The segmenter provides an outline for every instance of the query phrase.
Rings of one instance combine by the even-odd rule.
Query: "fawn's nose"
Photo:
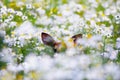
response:
[[[58,42],[54,44],[54,51],[57,52],[64,52],[67,48],[66,44],[63,42]]]

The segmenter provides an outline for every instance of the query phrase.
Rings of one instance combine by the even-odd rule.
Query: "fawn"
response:
[[[66,44],[63,42],[58,42],[54,40],[52,36],[46,33],[42,32],[41,35],[42,40],[44,44],[53,48],[54,52],[58,52],[65,51],[67,48]],[[77,44],[77,40],[80,38],[82,38],[82,34],[78,34],[71,37],[71,38],[73,42],[73,44]]]

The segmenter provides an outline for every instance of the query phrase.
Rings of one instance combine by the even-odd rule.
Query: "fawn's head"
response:
[[[53,48],[54,52],[59,52],[64,51],[68,48],[67,47],[66,43],[62,41],[63,42],[58,42],[54,40],[52,36],[46,33],[42,32],[41,35],[42,40],[44,44]],[[82,38],[82,34],[78,34],[73,36],[69,39],[72,39],[73,43],[73,44],[77,44],[77,40],[80,38]]]

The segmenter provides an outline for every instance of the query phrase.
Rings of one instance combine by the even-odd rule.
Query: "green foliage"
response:
[[[63,5],[64,4],[68,3],[68,0],[62,0]]]
[[[91,48],[90,47],[86,47],[84,50],[85,55],[86,54],[90,54]]]
[[[46,47],[42,50],[41,50],[40,54],[42,55],[46,54],[51,56],[52,58],[54,55],[54,51],[52,47],[48,46],[43,46]]]
[[[105,9],[100,3],[96,9],[97,12],[102,11],[103,11],[104,13]]]
[[[11,32],[17,27],[13,26],[15,27],[10,27],[6,28],[6,35],[12,36],[11,35],[12,33]]]
[[[35,77],[41,76],[39,77],[46,80],[46,72],[48,77],[49,76],[51,75],[51,71],[56,71],[58,67],[58,69],[60,73],[67,70],[67,72],[72,71],[73,71],[75,67],[75,75],[77,72],[77,77],[82,70],[82,76],[81,76],[83,80],[88,80],[88,78],[93,78],[95,77],[93,73],[97,73],[100,78],[101,79],[112,80],[116,77],[115,74],[112,74],[112,68],[113,66],[118,67],[120,66],[120,51],[118,52],[117,59],[115,54],[115,51],[117,55],[116,40],[119,36],[120,38],[120,24],[116,23],[115,14],[119,13],[119,9],[113,4],[116,4],[117,0],[113,0],[109,2],[108,0],[94,0],[94,2],[86,0],[72,0],[74,1],[69,3],[69,0],[30,0],[32,1],[26,0],[4,0],[0,1],[5,7],[4,6],[3,8],[1,4],[0,6],[3,10],[5,8],[7,9],[2,11],[4,12],[2,14],[0,11],[0,31],[1,29],[6,32],[5,39],[5,43],[4,40],[4,36],[3,38],[0,34],[0,70],[4,69],[5,71],[3,77],[0,75],[0,80],[2,79],[7,80],[3,78],[4,77],[9,76],[16,78],[15,80],[23,80],[25,76],[25,78],[39,80]],[[44,44],[40,42],[41,38],[39,33],[43,32],[41,31],[44,31],[55,35],[52,37],[56,40],[51,42],[53,42],[53,43],[52,47],[44,45]],[[33,24],[31,26],[36,28],[36,30],[35,30],[37,34],[33,33],[34,34],[31,33],[34,29],[27,29],[31,31],[31,32],[27,32],[29,36],[23,33],[17,35],[16,29],[18,28],[18,32],[21,24],[24,24],[25,21],[29,21]],[[11,70],[5,68],[9,67],[8,62],[4,61],[9,55],[5,56],[1,56],[2,53],[9,53],[12,55],[13,61],[13,66],[11,63],[10,65],[11,68],[15,66],[15,70],[17,66],[18,67],[22,67],[23,71],[19,71],[19,68],[15,71],[15,74],[13,69]],[[31,65],[34,64],[34,63],[27,61],[24,63],[26,57],[30,57],[26,55],[32,54],[30,53],[37,54],[32,59],[30,58],[33,62],[37,60],[46,64],[40,64],[40,70],[39,68],[38,70],[39,64]],[[74,42],[74,41],[75,40],[70,38],[76,34],[82,33],[82,37],[78,42]],[[47,55],[51,57],[50,59],[51,61],[49,62],[49,58],[41,59],[45,56],[43,55]],[[61,44],[57,46],[56,47],[55,42],[57,43],[57,39]],[[39,24],[39,19],[46,21],[47,21],[45,25],[44,23],[46,22],[40,22]],[[113,13],[110,11],[113,8],[117,9]],[[109,67],[108,71],[107,72],[103,70],[105,70],[106,66]],[[108,6],[108,7],[102,3],[107,2]],[[89,76],[86,77],[90,72],[92,76],[93,77]],[[13,8],[13,12],[7,11],[8,10],[9,10]],[[51,20],[50,24],[46,26],[46,24],[50,22],[49,21],[50,20]],[[101,70],[102,68],[102,72],[98,71],[96,72],[96,70]],[[53,45],[56,49],[57,48],[55,52],[55,49],[53,49]],[[52,66],[53,70],[47,67],[51,67]],[[112,62],[112,67],[108,66],[109,64],[110,66]],[[60,79],[68,79],[64,77]],[[20,41],[22,36],[23,41]],[[56,55],[55,56],[56,52],[60,53]],[[113,26],[113,32],[111,28],[111,27]],[[5,44],[9,43],[11,46]],[[109,29],[110,30],[110,34],[108,33]],[[10,52],[8,49],[5,48],[10,48]],[[12,23],[13,21],[13,26],[11,27]],[[36,35],[40,39],[36,38]],[[72,64],[76,64],[73,67]],[[58,78],[60,76],[58,76],[54,78]],[[14,18],[9,17],[10,15]],[[113,36],[106,36],[108,35],[112,35]],[[46,67],[44,69],[44,66],[48,66]],[[34,72],[31,74],[32,70]],[[85,40],[86,41],[81,41],[81,40]],[[62,53],[64,54],[62,56],[61,53]],[[111,59],[111,58],[115,58],[116,59]],[[32,63],[30,66],[29,63]],[[14,23],[15,21],[15,25],[14,27]],[[100,37],[98,36],[96,35],[100,35]],[[86,44],[88,44],[87,48]],[[69,65],[69,61],[71,61],[70,63]],[[80,78],[78,77],[75,79]],[[111,68],[110,72],[109,70]],[[113,72],[115,72],[114,69]],[[19,14],[20,11],[20,16]],[[2,23],[2,28],[1,26]],[[26,24],[25,27],[27,26]],[[52,29],[55,28],[54,30]],[[102,40],[101,38],[102,35]],[[68,44],[67,42],[68,39]],[[94,41],[96,42],[91,42]],[[74,51],[73,53],[71,52]],[[65,60],[60,60],[63,59]],[[116,71],[117,73],[117,68]]]
[[[15,21],[19,23],[20,25],[23,21],[22,18],[19,16],[14,15],[14,17],[13,21]]]
[[[54,52],[53,48],[52,48],[48,46],[44,46],[43,44],[36,46],[36,43],[39,41],[35,38],[31,38],[33,39],[28,40],[26,44],[24,46],[20,47],[18,46],[20,45],[12,46],[13,51],[17,54],[23,54],[24,58],[23,59],[30,53],[36,53],[41,55],[43,54],[47,54],[51,56],[54,56],[55,53]],[[120,25],[115,23],[114,15],[111,14],[107,16],[105,14],[105,16],[109,18],[112,21],[100,21],[95,23],[99,26],[104,25],[107,27],[110,27],[112,24],[114,28],[113,31],[113,36],[109,38],[107,38],[103,37],[103,39],[102,44],[103,42],[102,50],[92,49],[94,48],[88,47],[84,47],[83,52],[87,55],[91,54],[91,51],[96,51],[105,52],[105,48],[107,44],[111,43],[114,49],[115,49],[116,41],[117,38],[120,37]],[[46,26],[43,24],[36,24],[37,18],[38,17],[42,18],[40,17],[42,16],[38,16],[38,12],[37,14],[35,7],[30,9],[28,9],[26,8],[26,4],[22,5],[23,6],[18,6],[15,0],[12,1],[8,0],[3,0],[4,5],[8,8],[11,8],[17,11],[18,11],[22,12],[25,17],[26,15],[28,19],[31,23],[37,27],[42,29],[46,29],[50,30],[52,26],[50,25]],[[66,4],[70,1],[68,0],[42,0],[45,1],[46,7],[40,6],[40,8],[44,9],[46,13],[45,13],[48,18],[50,18],[54,19],[53,15],[62,16],[59,12],[58,14],[59,8],[59,6],[62,5]],[[87,9],[88,4],[92,5],[90,4],[92,3],[87,3],[87,0],[78,0],[78,3],[82,6],[83,10],[78,12],[74,12],[76,16],[77,15],[80,15],[78,16],[83,17],[84,20],[86,20],[84,16],[85,12],[86,13],[85,9],[89,10],[89,6]],[[84,26],[77,26],[79,27],[83,27],[81,31],[78,29],[79,30],[75,32],[77,33],[81,33],[85,35],[88,34],[94,35],[93,28],[89,28],[89,29],[84,28]],[[99,0],[97,2],[97,0],[95,1],[99,4],[98,5],[95,9],[96,10],[96,14],[99,18],[100,17],[102,16],[99,16],[99,12],[103,12],[104,14],[105,9],[103,5],[102,7],[102,3],[99,3]],[[18,26],[24,22],[24,19],[23,21],[22,16],[19,16],[15,14],[11,14],[15,17],[11,20],[17,22],[17,26]],[[12,33],[11,32],[15,30],[16,26],[12,26],[14,27],[5,27],[6,35],[10,37]],[[3,43],[3,39],[4,38],[0,37],[0,50],[2,49],[5,44]],[[6,18],[7,19],[10,14],[10,13],[7,14],[2,16],[3,23],[4,22]],[[69,23],[69,22],[64,25],[67,26],[63,29],[68,30],[70,26],[73,24]],[[84,22],[89,26],[91,25],[91,21],[89,20]],[[118,57],[116,61],[120,63],[120,54],[118,54]],[[41,47],[41,46],[45,48],[41,50],[36,49],[36,47]],[[104,63],[108,62],[109,61],[108,59],[104,59],[103,62]],[[61,51],[65,52],[66,48],[64,47],[60,49],[63,50]],[[61,33],[61,37],[64,37],[65,35]],[[62,28],[61,25],[58,25],[59,28]],[[118,0],[114,0],[115,3]],[[90,19],[93,20],[94,20],[94,18]],[[32,2],[34,2],[33,0]]]
[[[74,12],[77,14],[82,17],[84,15],[84,11],[79,11],[81,12]]]
[[[87,3],[87,0],[79,0],[79,4],[83,4],[83,5]]]
[[[13,51],[17,54],[22,54],[23,56],[23,60],[22,60],[23,62],[25,58],[28,54],[33,53],[38,53],[39,55],[39,51],[35,49],[36,47],[36,43],[39,41],[35,38],[31,38],[23,47],[19,47],[19,45],[13,46]],[[18,60],[18,62],[22,62],[20,61]]]
[[[101,24],[105,24],[106,27],[110,27],[110,25],[111,25],[109,21],[104,21],[102,22],[101,23]]]
[[[3,0],[4,5],[8,5],[9,4],[9,0]]]
[[[3,42],[4,38],[0,35],[0,52],[3,46]]]
[[[7,63],[0,60],[0,71],[3,67],[4,69],[7,65]]]
[[[32,24],[36,24],[35,23],[37,19],[36,17],[29,12],[29,14],[27,14],[28,18],[28,19]]]
[[[115,61],[120,64],[120,52],[119,50],[117,57],[117,59]]]

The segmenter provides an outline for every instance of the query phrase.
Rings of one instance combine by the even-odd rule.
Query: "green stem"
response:
[[[106,36],[104,36],[103,39],[103,52],[105,52],[105,51],[106,43],[105,45],[106,40]]]
[[[103,40],[103,46],[102,50],[103,56],[102,55],[103,63],[102,61],[103,64],[106,63],[106,58],[104,58],[104,54],[106,45],[105,40],[106,42],[106,37],[104,35]]]

